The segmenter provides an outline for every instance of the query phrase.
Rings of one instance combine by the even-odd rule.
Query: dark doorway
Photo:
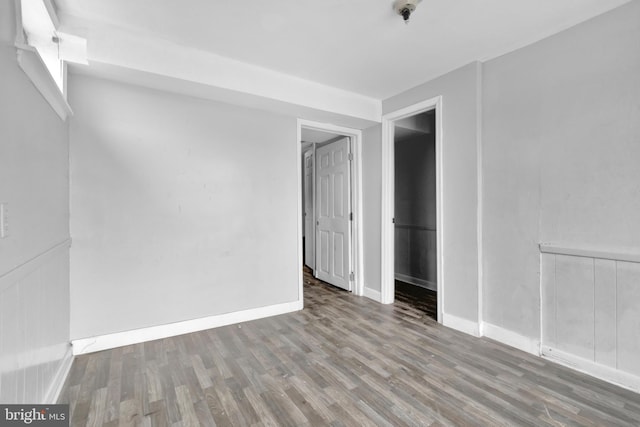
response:
[[[435,109],[395,121],[394,155],[395,163],[394,211],[395,239],[395,298],[414,305],[430,317],[437,319],[437,291],[436,168],[435,145]]]

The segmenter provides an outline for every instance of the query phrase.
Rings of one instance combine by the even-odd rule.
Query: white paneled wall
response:
[[[7,404],[16,403],[51,403],[63,381],[72,359],[69,341],[69,241],[65,241],[27,262],[0,276],[0,372],[0,402]]]
[[[543,355],[605,379],[640,391],[640,256],[608,252],[566,248],[541,244],[541,339]]]
[[[436,230],[428,227],[409,225],[395,224],[395,272],[396,279],[421,286],[437,291],[437,267]]]

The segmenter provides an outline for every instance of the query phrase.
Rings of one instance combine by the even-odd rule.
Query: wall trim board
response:
[[[58,402],[62,389],[70,371],[74,358],[70,344],[58,368],[54,377],[43,398],[43,404],[54,404]]]
[[[61,354],[66,354],[70,347],[70,342],[63,342],[48,346],[36,348],[31,350],[25,349],[18,354],[0,355],[0,367],[5,367],[10,366],[15,369],[24,370],[42,365],[62,359],[58,359]]]
[[[504,344],[534,355],[540,356],[540,344],[539,340],[530,338],[507,329],[487,322],[483,322],[482,329],[484,336]]]
[[[3,274],[0,274],[0,292],[6,287],[11,286],[42,265],[63,250],[68,250],[71,245],[71,239],[67,238],[48,249],[20,264]]]
[[[483,335],[484,325],[483,317],[484,313],[484,289],[483,228],[484,196],[483,191],[484,187],[483,180],[484,175],[483,164],[483,155],[482,136],[483,132],[482,121],[482,103],[483,95],[482,91],[483,81],[483,62],[476,61],[476,154],[477,158],[476,162],[477,174],[477,215],[476,219],[477,235],[477,255],[478,263],[477,267],[478,275],[478,323],[480,326],[480,335]]]
[[[571,354],[542,344],[541,349],[541,356],[551,361],[597,378],[606,381],[635,392],[640,392],[640,377],[632,374],[620,371]]]
[[[68,116],[73,115],[73,111],[58,88],[55,82],[49,73],[42,59],[35,49],[29,46],[18,45],[17,48],[17,60],[18,64],[39,92],[57,114],[64,122]]]
[[[479,326],[477,322],[446,313],[442,313],[442,324],[445,326],[459,331],[476,337],[480,336],[479,332],[480,330]]]
[[[437,292],[437,287],[436,283],[426,280],[399,273],[395,273],[395,278],[400,281],[431,290]]]
[[[375,301],[380,303],[381,301],[381,294],[379,291],[369,288],[365,287],[364,290],[363,296],[364,296]]]
[[[613,250],[599,249],[584,247],[564,245],[548,243],[540,243],[539,248],[541,253],[546,253],[558,255],[565,255],[581,257],[605,259],[617,261],[623,261],[640,263],[640,253],[635,253],[621,252]]]
[[[109,334],[72,340],[73,355],[85,354],[148,341],[170,337],[203,330],[260,319],[301,310],[303,306],[303,299],[297,301],[256,308],[195,319],[137,329]]]

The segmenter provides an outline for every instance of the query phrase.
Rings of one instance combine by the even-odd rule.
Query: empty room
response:
[[[523,1],[379,0],[328,1],[6,0],[0,2],[0,425],[50,425],[44,414],[74,426],[217,426],[362,426],[640,426],[640,0]]]

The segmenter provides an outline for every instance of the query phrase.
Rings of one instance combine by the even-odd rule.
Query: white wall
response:
[[[0,127],[0,201],[9,203],[9,236],[0,240],[0,403],[38,403],[50,399],[63,374],[65,364],[70,361],[69,344],[69,292],[68,251],[69,226],[68,189],[68,127],[51,108],[18,66],[13,41],[15,32],[13,2],[0,2]]]
[[[540,260],[538,242],[554,242],[572,246],[587,246],[619,252],[639,251],[640,245],[640,91],[640,2],[635,1],[547,39],[484,64],[483,79],[484,277],[484,317],[488,322],[530,338],[539,338],[540,310],[539,285]]]
[[[480,64],[472,63],[443,76],[383,101],[383,114],[389,113],[425,100],[442,95],[443,148],[443,255],[444,313],[473,322],[478,322],[478,261],[477,238],[477,136],[479,115],[479,82]]]
[[[70,80],[70,101],[76,113],[71,122],[71,229],[74,242],[71,255],[72,296],[71,337],[76,339],[290,302],[298,301],[297,224],[297,197],[298,163],[295,119],[243,108],[73,74]]]

